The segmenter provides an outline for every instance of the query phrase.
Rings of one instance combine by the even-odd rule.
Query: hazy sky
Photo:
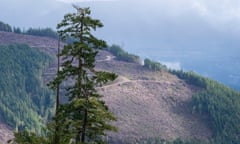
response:
[[[147,48],[160,47],[168,49],[175,48],[179,49],[197,47],[213,47],[217,45],[222,45],[222,41],[227,37],[228,41],[232,41],[237,42],[240,35],[240,1],[236,0],[1,0],[0,11],[0,20],[8,23],[14,26],[18,26],[22,28],[35,27],[50,27],[55,28],[62,18],[64,14],[74,11],[71,4],[74,3],[80,6],[90,6],[91,8],[93,17],[101,19],[105,26],[103,29],[98,31],[98,34],[111,43],[117,43],[132,51],[137,51],[143,47]]]
[[[55,26],[54,25],[53,21],[59,20],[60,16],[61,15],[71,10],[71,3],[75,3],[79,5],[87,6],[91,6],[93,11],[100,13],[103,17],[108,14],[107,18],[113,21],[117,19],[124,19],[126,15],[130,15],[126,18],[128,18],[133,15],[149,24],[158,24],[161,20],[161,18],[173,19],[175,20],[184,18],[183,20],[195,18],[208,22],[207,23],[219,28],[225,24],[231,23],[239,28],[238,24],[240,17],[240,1],[236,0],[43,0],[39,1],[33,0],[1,0],[1,14],[0,18],[10,22],[15,22],[19,21],[19,25],[24,25],[43,26],[48,22],[43,20],[47,20],[51,22],[51,26]],[[120,16],[122,17],[116,17],[115,15]],[[43,22],[38,22],[41,20]]]
[[[97,35],[105,40],[110,44],[114,43],[120,45],[129,52],[139,55],[144,58],[146,57],[163,62],[176,67],[196,71],[213,78],[224,78],[228,82],[234,81],[230,78],[236,75],[239,79],[235,79],[237,85],[240,81],[239,73],[233,74],[232,72],[239,71],[240,59],[240,0],[1,0],[0,11],[0,20],[15,26],[26,29],[30,27],[50,27],[55,28],[57,24],[62,20],[64,14],[75,11],[70,4],[74,3],[83,7],[90,7],[92,11],[92,16],[101,20],[105,27],[97,31]],[[221,76],[216,72],[221,72]]]

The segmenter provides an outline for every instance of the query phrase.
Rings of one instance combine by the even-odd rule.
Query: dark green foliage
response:
[[[2,22],[0,20],[0,31],[12,32],[12,29],[10,25]]]
[[[29,28],[28,30],[24,31],[23,31],[18,27],[13,27],[13,30],[12,27],[8,24],[4,23],[0,21],[0,31],[13,32],[19,34],[23,34],[37,36],[47,37],[51,38],[58,39],[58,35],[57,32],[50,28]],[[70,41],[70,38],[69,39]]]
[[[185,72],[181,70],[180,71],[176,70],[169,70],[169,72],[177,76],[181,79],[183,79],[189,84],[191,84],[201,88],[205,88],[207,87],[206,78],[203,77],[195,73],[190,71],[191,72]]]
[[[8,124],[13,128],[18,128],[19,130],[26,129],[40,133],[43,125],[45,121],[51,114],[50,108],[53,106],[53,102],[50,96],[51,94],[47,87],[44,87],[41,82],[41,70],[47,65],[50,60],[49,56],[41,52],[36,49],[31,48],[26,45],[10,45],[8,46],[0,46],[0,66],[1,64],[0,73],[1,77],[0,78],[0,119]]]
[[[68,98],[68,102],[60,105],[53,122],[50,125],[51,131],[58,130],[54,137],[58,139],[59,143],[68,143],[72,140],[76,141],[76,143],[87,144],[100,144],[105,143],[104,136],[106,135],[106,131],[114,131],[117,129],[108,122],[116,120],[114,116],[108,109],[101,97],[103,97],[97,93],[95,87],[106,83],[115,79],[116,75],[112,73],[101,71],[95,71],[95,58],[99,49],[106,47],[105,41],[97,39],[89,32],[103,26],[99,20],[93,19],[90,16],[90,8],[79,8],[75,6],[77,13],[69,14],[65,15],[63,20],[58,26],[59,34],[62,39],[65,40],[70,37],[74,38],[74,42],[64,46],[64,47],[60,54],[63,60],[62,66],[62,70],[58,72],[57,76],[50,84],[51,88],[55,89],[64,81],[68,82],[66,89],[66,95]]]
[[[212,126],[214,134],[213,142],[211,143],[218,144],[236,144],[240,143],[240,93],[229,88],[217,82],[200,76],[191,72],[174,71],[173,73],[185,80],[190,84],[195,85],[203,89],[201,91],[193,95],[192,102],[193,112],[199,112],[197,113],[208,115],[210,121],[210,125]]]
[[[13,27],[13,32],[19,34],[23,33],[22,32],[20,28],[18,27]]]
[[[213,127],[216,140],[217,143],[222,144],[226,143],[231,144],[240,143],[240,114],[240,93],[233,90],[223,85],[210,80],[206,80],[207,82],[207,88],[204,90],[194,95],[193,96],[193,109],[198,112],[208,114],[211,121],[211,126]]]
[[[39,29],[35,28],[30,28],[25,32],[23,34],[38,36],[48,37],[56,39],[58,38],[58,35],[56,31],[55,31],[50,28],[37,28]],[[17,28],[16,32],[20,31],[18,29]]]
[[[140,57],[132,54],[130,54],[122,49],[120,46],[116,45],[113,45],[106,48],[106,50],[110,52],[114,55],[115,55],[118,60],[126,61],[127,62],[140,63],[141,59],[140,61]]]
[[[150,70],[158,71],[162,70],[166,70],[168,68],[164,65],[163,65],[158,62],[151,61],[150,59],[145,59],[144,62],[144,67],[145,67]]]
[[[43,137],[39,136],[34,133],[29,132],[25,131],[20,132],[22,133],[15,133],[15,138],[13,140],[9,140],[8,143],[11,144],[51,144],[47,142],[47,141],[48,140]]]

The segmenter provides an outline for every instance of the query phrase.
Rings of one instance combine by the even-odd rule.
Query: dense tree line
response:
[[[0,31],[11,32],[13,32],[19,34],[23,34],[37,36],[49,37],[50,38],[58,39],[58,35],[57,32],[50,28],[30,28],[26,30],[21,30],[21,28],[17,27],[13,27],[8,24],[5,23],[0,21]]]
[[[58,36],[57,32],[56,32],[50,28],[30,28],[25,32],[22,33],[24,34],[38,36],[50,37],[51,38],[57,39],[58,37]]]
[[[10,25],[0,21],[0,31],[12,32],[12,29]]]
[[[110,52],[115,56],[116,56],[116,59],[119,60],[123,61],[136,63],[141,64],[142,62],[140,61],[142,61],[140,57],[129,53],[125,51],[120,46],[113,44],[115,45],[109,46],[104,50],[106,50]],[[158,71],[163,70],[167,70],[167,67],[166,66],[161,64],[161,63],[153,61],[147,58],[145,60],[144,58],[143,66],[148,69],[151,70]]]
[[[220,83],[201,76],[193,72],[185,72],[181,70],[179,71],[173,70],[169,70],[170,73],[174,74],[180,78],[186,81],[188,84],[197,86],[202,89],[193,95],[191,103],[192,108],[192,112],[195,113],[203,114],[208,116],[210,125],[213,130],[213,135],[212,139],[206,141],[186,140],[177,139],[173,141],[167,141],[160,138],[151,138],[139,141],[138,143],[143,144],[236,144],[240,143],[240,93]]]
[[[53,101],[51,97],[51,91],[46,87],[42,86],[41,79],[41,70],[50,62],[50,57],[43,53],[35,49],[30,48],[26,45],[11,45],[7,46],[0,46],[0,63],[1,67],[0,72],[1,77],[0,78],[0,119],[5,122],[12,127],[21,130],[26,129],[40,133],[43,125],[47,119],[51,118],[51,113],[50,109],[53,105]]]
[[[224,85],[212,80],[202,77],[192,72],[174,71],[170,71],[175,74],[180,78],[186,80],[187,83],[195,85],[203,89],[192,96],[192,111],[200,114],[204,114],[208,116],[210,120],[210,125],[212,126],[214,134],[214,138],[208,143],[215,144],[236,144],[240,143],[240,93]]]
[[[141,62],[140,57],[132,54],[130,54],[122,49],[120,46],[116,45],[111,45],[113,46],[109,46],[105,49],[110,52],[115,56],[116,56],[117,59],[123,61],[136,63],[140,63]]]
[[[161,63],[153,61],[147,58],[144,60],[144,67],[150,70],[158,71],[163,70],[167,70],[167,67],[166,66],[161,64]]]
[[[207,87],[207,78],[201,76],[191,71],[189,72],[185,72],[182,70],[169,70],[169,72],[177,76],[181,79],[184,79],[188,84],[197,86],[198,87],[206,89]]]

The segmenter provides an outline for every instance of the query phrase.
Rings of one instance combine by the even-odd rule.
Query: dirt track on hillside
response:
[[[161,139],[170,140],[178,138],[187,139],[194,139],[205,140],[211,138],[212,134],[211,130],[208,126],[206,117],[191,113],[193,112],[189,104],[191,100],[192,94],[198,90],[198,88],[189,85],[171,74],[164,72],[153,73],[144,71],[136,70],[136,67],[133,71],[139,71],[133,75],[129,74],[131,71],[125,73],[125,75],[119,75],[117,79],[112,83],[97,89],[104,95],[104,99],[112,112],[118,117],[118,121],[113,123],[119,128],[118,133],[110,133],[110,136],[117,142],[124,140],[133,142],[140,139],[161,137]],[[115,62],[114,65],[106,64],[109,69],[116,70],[116,67],[120,69],[119,66],[113,66],[117,64]],[[124,72],[118,71],[122,74]]]

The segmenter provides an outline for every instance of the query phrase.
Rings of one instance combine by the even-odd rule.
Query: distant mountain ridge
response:
[[[115,55],[106,51],[100,51],[97,57],[96,65],[97,69],[105,70],[114,72],[118,74],[118,78],[114,82],[102,87],[98,87],[99,92],[105,96],[104,99],[112,112],[118,117],[118,121],[114,123],[119,129],[118,133],[109,133],[108,139],[114,143],[121,143],[123,144],[139,142],[150,139],[173,140],[179,138],[184,140],[195,139],[199,141],[206,141],[213,138],[216,135],[212,125],[212,119],[209,115],[208,108],[212,110],[218,109],[218,104],[214,105],[213,109],[208,103],[199,103],[195,96],[196,107],[193,109],[192,101],[193,95],[206,89],[200,85],[205,82],[204,78],[195,77],[188,73],[180,72],[176,74],[171,73],[167,70],[151,70],[137,63],[133,63],[117,60]],[[44,68],[42,78],[45,84],[54,77],[56,70],[56,59],[55,59],[57,52],[57,40],[43,37],[31,36],[5,32],[0,32],[0,45],[4,45],[16,43],[24,43],[30,46],[48,54],[53,57],[53,61],[49,66]],[[234,100],[227,100],[231,95],[223,99],[230,102]],[[232,92],[233,96],[236,92]],[[214,88],[215,83],[212,83]],[[208,93],[207,92],[206,97],[207,99]],[[221,97],[218,98],[222,101]],[[201,106],[205,104],[205,107]],[[202,107],[207,109],[201,109]]]
[[[155,74],[150,71],[144,68],[139,64],[129,63],[113,60],[114,56],[108,52],[102,51],[98,56],[97,65],[98,69],[102,69],[116,72],[119,76],[119,82],[99,89],[105,96],[106,94],[105,100],[112,110],[116,112],[119,119],[116,125],[120,125],[119,126],[119,134],[110,134],[113,139],[120,139],[122,136],[125,140],[129,139],[131,141],[140,137],[143,139],[149,137],[154,137],[161,136],[165,139],[173,139],[178,137],[187,138],[189,137],[194,138],[205,139],[211,136],[210,129],[209,131],[207,127],[203,129],[210,132],[208,135],[205,131],[204,136],[200,133],[191,134],[192,132],[188,134],[184,131],[182,126],[179,127],[177,122],[172,128],[168,128],[172,124],[166,121],[168,124],[164,126],[160,123],[164,120],[165,115],[169,115],[170,109],[167,108],[167,113],[163,112],[163,114],[160,109],[155,109],[160,106],[162,107],[161,103],[165,103],[165,105],[170,108],[172,104],[174,105],[183,100],[177,98],[177,93],[169,94],[165,93],[166,95],[164,97],[160,98],[158,104],[156,103],[155,108],[153,104],[152,107],[146,107],[146,105],[150,104],[151,100],[146,103],[145,102],[147,92],[148,90],[151,94],[152,100],[155,101],[156,96],[158,89],[162,87],[162,86],[167,87],[171,85],[172,92],[176,89],[174,85],[178,85],[180,89],[186,89],[182,92],[187,94],[184,101],[190,98],[193,91],[190,88],[186,87],[182,84],[178,84],[178,78],[177,78],[166,73],[162,73],[160,72]],[[57,50],[57,41],[53,39],[42,37],[24,35],[6,32],[0,32],[0,44],[25,43],[32,47],[37,48],[55,57]],[[138,113],[142,111],[137,107],[142,105],[146,108],[142,108],[149,114],[146,118],[150,118],[151,117],[156,119],[149,123],[153,129],[147,129],[143,132],[134,134],[134,131],[140,131],[143,127],[142,127],[131,129],[130,127],[137,124]],[[56,65],[54,61],[47,70],[43,73],[43,77],[44,81],[49,81],[51,77],[54,77]],[[130,102],[136,103],[133,107],[129,107],[129,109],[134,109],[137,111],[128,112],[123,109],[128,107],[127,105],[121,108],[116,111],[115,109],[119,106],[124,105],[125,98],[128,98],[134,99]],[[188,121],[192,121],[194,122],[188,126],[193,127],[200,125],[203,127],[205,127],[201,121],[193,120],[190,116]],[[159,119],[162,115],[163,120],[158,120],[158,118],[154,118],[154,114],[156,117],[160,111]],[[128,125],[129,129],[124,129],[124,126],[118,124],[124,123]],[[141,126],[148,119],[143,118],[143,121],[138,121]],[[168,117],[173,120],[174,118],[179,116],[173,112],[173,116]],[[169,132],[165,134],[162,130],[166,129],[165,130],[169,129]],[[146,134],[147,130],[152,130],[151,134]],[[125,117],[125,115],[130,115],[129,120],[133,122],[128,122],[128,117]],[[165,97],[167,95],[171,95],[174,97],[170,98]],[[114,103],[112,95],[117,98]],[[161,127],[154,129],[155,125],[159,125]],[[125,93],[124,94],[121,99],[121,93]],[[172,78],[167,81],[167,77]],[[174,129],[178,129],[176,134]],[[193,128],[193,132],[196,129],[198,128]],[[171,84],[173,80],[175,84]],[[119,113],[124,113],[121,115],[117,114]],[[144,88],[147,90],[143,92]],[[134,117],[130,118],[132,114]],[[158,81],[153,79],[159,79]],[[160,78],[165,78],[163,80]],[[134,118],[136,120],[134,123]],[[124,79],[125,81],[121,81]],[[143,95],[145,92],[145,96]],[[163,102],[166,101],[167,103]]]
[[[26,35],[13,33],[14,32],[6,32],[0,31],[0,43],[1,45],[14,44],[16,43],[21,44],[27,44],[31,47],[36,47],[41,48],[40,50],[47,52],[47,53],[52,55],[56,54],[57,51],[58,41],[55,39],[45,37],[37,36]],[[61,44],[62,46],[62,43]]]

